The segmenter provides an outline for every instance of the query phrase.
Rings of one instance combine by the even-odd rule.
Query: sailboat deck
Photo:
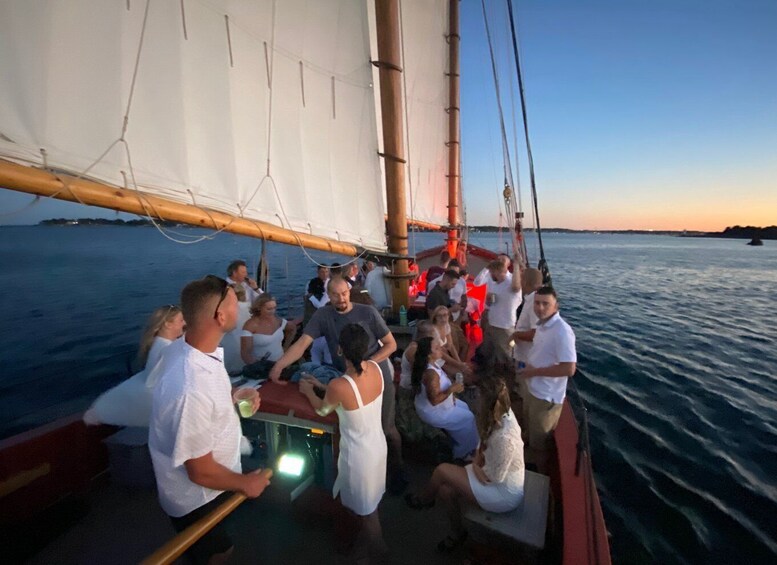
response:
[[[314,486],[293,503],[271,486],[262,497],[244,502],[224,522],[236,545],[231,563],[318,564],[346,564],[354,562],[352,557],[337,552],[335,527],[339,515],[329,493]],[[155,490],[123,487],[104,481],[91,491],[88,498],[88,512],[80,521],[46,546],[29,560],[29,564],[74,563],[87,565],[110,563],[115,565],[137,563],[175,535],[172,525],[158,504]],[[386,542],[391,550],[387,563],[418,563],[439,564],[460,562],[464,556],[462,551],[447,555],[436,552],[436,543],[445,536],[449,525],[441,505],[426,511],[412,511],[407,508],[402,497],[387,494],[379,507]],[[420,488],[431,472],[431,467],[413,465],[410,489]]]

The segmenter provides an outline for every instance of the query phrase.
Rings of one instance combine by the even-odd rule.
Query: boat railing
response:
[[[582,473],[586,488],[588,501],[592,501],[597,497],[591,457],[588,415],[588,408],[579,390],[575,381],[582,376],[582,372],[578,370],[574,378],[569,379],[568,394],[569,404],[578,427],[578,439],[575,466],[575,476],[579,477]],[[590,537],[593,545],[592,550],[593,563],[599,563],[599,546],[600,532],[598,531],[599,523],[593,504],[588,504],[588,525],[592,529]]]
[[[240,493],[235,493],[216,508],[171,539],[142,561],[140,565],[165,565],[173,562],[195,543],[246,500],[246,496]],[[273,470],[268,469],[257,471],[263,473],[270,479]]]

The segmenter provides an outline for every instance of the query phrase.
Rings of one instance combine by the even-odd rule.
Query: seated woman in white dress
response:
[[[166,347],[183,335],[185,324],[181,310],[178,306],[168,305],[156,309],[150,317],[142,335],[137,358],[140,366],[145,367],[141,371],[99,396],[83,416],[84,422],[90,425],[105,424],[124,426],[148,427],[150,419],[153,388],[155,384],[154,369],[159,363]]]
[[[415,396],[414,404],[419,418],[427,424],[443,429],[450,435],[453,445],[453,457],[461,460],[468,456],[476,449],[478,442],[478,435],[474,416],[465,402],[456,400],[454,394],[463,392],[464,388],[463,384],[451,382],[450,378],[440,367],[442,359],[442,347],[436,338],[427,337],[419,340],[414,359],[411,380]]]
[[[509,512],[518,507],[524,497],[524,453],[520,427],[511,409],[509,392],[504,378],[493,377],[481,380],[481,408],[478,425],[481,441],[475,460],[464,468],[449,464],[441,464],[434,471],[431,480],[418,495],[408,494],[405,500],[410,507],[418,509],[431,507],[439,496],[448,509],[452,533],[437,545],[440,551],[450,551],[462,544],[466,537],[461,518],[461,503],[465,501],[476,503],[485,510],[492,512]]]
[[[346,363],[346,373],[324,385],[314,379],[306,378],[300,382],[300,389],[320,415],[324,416],[335,410],[338,416],[341,437],[339,446],[338,475],[333,488],[333,497],[339,496],[343,505],[361,517],[362,524],[354,551],[356,559],[365,557],[371,552],[385,553],[386,549],[383,539],[377,509],[385,490],[387,455],[387,445],[381,422],[383,379],[381,371],[376,362],[366,359],[369,341],[366,331],[359,324],[349,324],[343,328],[339,337],[339,346]],[[316,389],[325,391],[323,399],[316,395]]]
[[[251,317],[243,326],[241,338],[241,356],[245,364],[249,365],[263,360],[274,362],[278,360],[291,343],[296,331],[296,324],[276,316],[277,302],[269,293],[264,293],[255,300],[250,309]]]

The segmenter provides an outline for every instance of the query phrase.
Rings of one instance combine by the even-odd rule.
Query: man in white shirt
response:
[[[227,283],[242,287],[245,291],[245,300],[249,305],[253,304],[254,300],[260,296],[263,292],[258,287],[257,282],[248,277],[247,267],[245,261],[239,260],[235,260],[230,263],[227,268]]]
[[[489,285],[486,301],[489,305],[488,322],[483,328],[484,337],[481,354],[493,359],[495,362],[509,364],[512,358],[512,348],[509,343],[516,324],[516,311],[522,300],[521,281],[520,273],[510,278],[504,262],[499,260],[493,260],[488,267],[492,281]]]
[[[573,376],[576,370],[576,362],[575,335],[570,326],[563,320],[558,312],[557,294],[552,287],[543,287],[536,291],[534,298],[534,311],[539,321],[536,328],[526,367],[518,372],[518,377],[526,380],[527,394],[524,405],[524,418],[528,431],[527,460],[535,462],[541,473],[547,473],[547,462],[552,443],[552,433],[558,422],[566,394],[567,378]]]
[[[526,268],[522,275],[523,305],[515,327],[515,331],[510,338],[514,342],[513,355],[517,370],[523,369],[528,362],[528,356],[539,319],[534,311],[534,303],[535,291],[542,287],[543,279],[542,272],[534,268]],[[525,436],[527,431],[526,423],[523,417],[523,407],[525,398],[528,393],[526,386],[526,379],[517,379],[518,397],[518,405],[516,415]],[[524,443],[529,441],[527,436]]]
[[[241,426],[233,404],[230,382],[223,363],[222,350],[218,346],[224,334],[235,327],[238,315],[238,302],[233,290],[224,279],[210,275],[186,285],[181,294],[182,312],[188,317],[186,334],[168,347],[162,360],[161,373],[153,395],[153,403],[149,434],[149,446],[155,473],[160,504],[179,533],[218,506],[225,491],[238,491],[250,498],[258,497],[269,483],[269,474],[242,474],[240,455]],[[213,563],[228,558],[232,550],[232,541],[219,523],[185,553],[196,563]],[[259,405],[258,397],[253,406],[255,411]]]

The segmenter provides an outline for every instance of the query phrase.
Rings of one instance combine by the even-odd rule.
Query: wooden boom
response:
[[[177,202],[154,196],[89,180],[77,178],[62,174],[56,175],[44,170],[18,164],[0,159],[0,186],[12,190],[146,216],[149,209],[161,220],[180,222],[194,226],[223,231],[270,241],[351,256],[358,255],[362,250],[357,246],[276,226],[265,222],[249,220],[221,212],[203,209],[196,206]]]

